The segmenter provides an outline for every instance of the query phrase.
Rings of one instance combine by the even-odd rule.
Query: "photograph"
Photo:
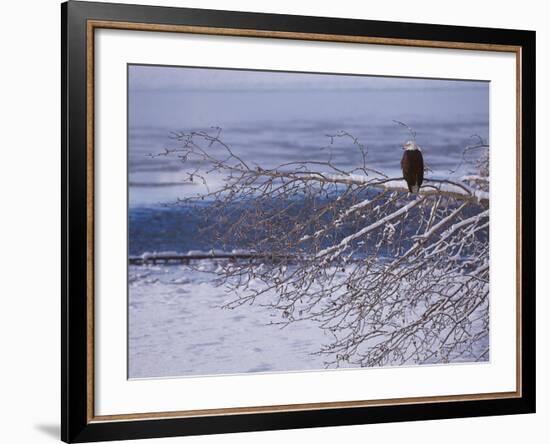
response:
[[[278,372],[345,371],[368,368],[491,363],[490,294],[490,81],[465,79],[417,78],[318,72],[299,72],[129,63],[127,67],[128,292],[127,369],[129,379],[190,377]]]

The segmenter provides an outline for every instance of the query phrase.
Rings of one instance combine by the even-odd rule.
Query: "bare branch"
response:
[[[230,248],[235,246],[251,252],[262,260],[228,262],[216,271],[221,284],[234,293],[234,299],[225,306],[231,309],[247,303],[261,304],[281,314],[276,324],[283,326],[300,321],[315,322],[333,338],[318,351],[327,358],[326,366],[354,365],[372,366],[488,359],[489,261],[489,212],[488,147],[481,142],[465,148],[465,154],[478,153],[471,166],[477,168],[457,181],[427,177],[418,195],[410,195],[402,177],[391,177],[369,166],[367,147],[346,131],[329,136],[329,148],[336,138],[350,139],[361,154],[361,164],[349,170],[335,164],[328,148],[326,160],[286,162],[273,167],[249,164],[221,139],[221,130],[217,127],[212,134],[204,131],[174,134],[179,146],[158,155],[176,157],[189,166],[189,178],[209,185],[213,176],[219,178],[218,184],[191,198],[181,199],[187,204],[204,199],[211,202],[197,210],[204,212],[205,228],[212,241]],[[417,134],[403,122],[395,122],[407,128],[414,139]]]

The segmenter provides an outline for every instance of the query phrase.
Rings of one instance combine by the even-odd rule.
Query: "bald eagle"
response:
[[[413,141],[409,141],[403,145],[404,153],[401,162],[402,172],[410,193],[418,193],[424,178],[424,168],[423,157],[419,146]]]

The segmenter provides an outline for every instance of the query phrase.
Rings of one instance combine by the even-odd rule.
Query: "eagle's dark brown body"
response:
[[[403,176],[408,186],[409,192],[414,193],[418,192],[422,184],[424,177],[424,168],[423,157],[421,151],[417,149],[406,149],[403,154],[401,165],[403,173]]]

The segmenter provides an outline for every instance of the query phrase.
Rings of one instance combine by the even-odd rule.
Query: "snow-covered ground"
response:
[[[213,261],[202,261],[197,269],[184,265],[129,266],[129,378],[159,377],[323,369],[324,365],[323,357],[313,354],[320,349],[321,344],[329,342],[330,338],[313,322],[298,322],[283,328],[269,323],[280,320],[272,311],[257,304],[241,306],[235,309],[222,309],[223,305],[233,299],[224,287],[216,286],[213,274],[208,272],[217,267]]]
[[[258,302],[229,309],[223,307],[237,297],[224,286],[218,285],[215,271],[221,265],[213,259],[197,261],[191,265],[147,265],[129,266],[129,378],[138,378],[197,376],[260,372],[320,370],[326,368],[325,360],[332,357],[317,355],[323,345],[331,343],[334,338],[321,329],[318,323],[308,320],[291,323],[283,327],[273,324],[281,321],[280,314]],[[460,363],[476,361],[472,356],[481,356],[489,346],[489,337],[476,342],[471,352],[451,357],[451,362]],[[481,331],[485,317],[474,315],[475,321],[471,334]],[[275,295],[269,293],[262,296],[263,304],[275,299]],[[412,307],[407,316],[412,321],[420,316]],[[425,364],[444,364],[436,357],[428,360]],[[340,367],[352,367],[356,365],[340,361]],[[397,361],[386,365],[403,365]],[[485,354],[481,360],[488,360],[489,355]],[[416,365],[412,360],[408,365]]]

